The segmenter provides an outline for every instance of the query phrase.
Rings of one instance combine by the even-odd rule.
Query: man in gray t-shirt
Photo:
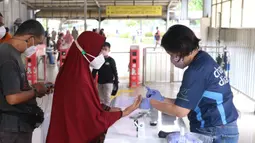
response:
[[[21,53],[24,53],[27,57],[32,55],[36,52],[35,46],[41,43],[44,39],[44,30],[42,26],[38,21],[34,20],[28,20],[20,25],[13,38],[6,42],[7,43],[0,44],[0,143],[31,143],[32,138],[32,134],[35,127],[34,124],[34,120],[30,117],[35,117],[32,115],[38,112],[36,111],[41,111],[36,102],[35,97],[41,97],[48,93],[44,83],[37,83],[31,86],[29,84],[26,76],[26,72],[23,64],[21,58]]]

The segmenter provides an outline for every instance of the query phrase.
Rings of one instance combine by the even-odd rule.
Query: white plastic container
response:
[[[138,125],[138,138],[144,138],[145,136],[145,123],[144,122],[140,122]]]
[[[144,138],[145,136],[145,123],[142,121],[138,121],[134,123],[137,129],[136,132],[137,130],[137,137],[140,138]]]

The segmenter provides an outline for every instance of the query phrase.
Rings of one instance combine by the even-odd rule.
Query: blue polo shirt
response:
[[[199,51],[192,62],[187,69],[184,74],[182,84],[176,99],[175,104],[184,108],[190,109],[191,110],[188,116],[190,123],[191,132],[197,128],[211,127],[223,125],[230,123],[234,121],[238,118],[238,114],[236,109],[233,103],[233,96],[229,82],[228,78],[225,76],[224,72],[209,54],[203,51]]]

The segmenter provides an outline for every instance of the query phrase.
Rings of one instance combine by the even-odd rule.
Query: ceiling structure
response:
[[[171,12],[175,11],[177,4],[181,1],[179,0],[86,0],[87,2],[87,18],[90,19],[90,18],[97,19],[99,18],[99,12],[103,20],[105,18],[161,18],[165,19],[167,14],[166,15],[168,6]],[[62,18],[71,19],[84,18],[84,0],[20,0],[31,8],[36,10],[40,10],[40,11],[36,13],[36,17],[39,18]],[[125,16],[119,17],[110,17],[105,14],[106,12],[106,6],[142,6],[140,5],[153,6],[162,6],[162,16],[160,17],[159,16],[155,17],[151,16],[139,17],[129,17]],[[100,8],[100,13],[99,10]]]

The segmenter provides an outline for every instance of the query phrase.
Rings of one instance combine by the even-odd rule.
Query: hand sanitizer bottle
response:
[[[141,138],[145,137],[145,123],[143,122],[139,122],[138,127],[138,137]]]

